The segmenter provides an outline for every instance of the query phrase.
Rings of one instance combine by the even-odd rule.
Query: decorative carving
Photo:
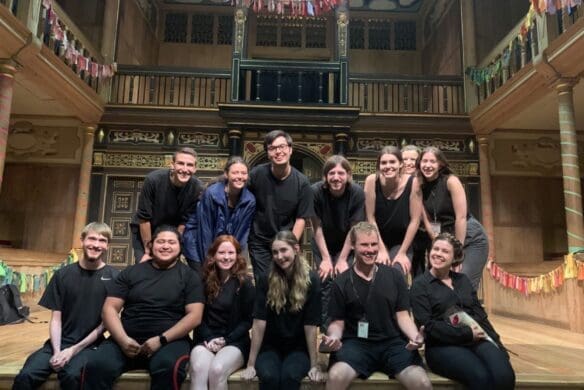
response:
[[[244,36],[245,32],[246,17],[245,13],[243,9],[240,8],[235,11],[235,37],[234,54],[241,54],[243,51]]]
[[[337,18],[337,27],[338,49],[338,53],[339,57],[347,57],[347,29],[349,21],[346,12],[339,12]]]
[[[466,177],[472,177],[479,176],[479,166],[478,162],[464,161],[457,161],[455,162],[450,162],[449,165],[450,167],[457,176]]]
[[[130,213],[134,211],[131,207],[132,201],[132,193],[114,193],[112,196],[113,201],[112,204],[112,213]]]
[[[458,152],[462,153],[466,151],[465,141],[461,139],[453,139],[448,140],[442,139],[412,139],[411,143],[423,149],[426,147],[433,146],[438,148],[442,151],[449,152]]]
[[[132,191],[134,188],[134,181],[130,180],[116,180],[113,182],[113,186],[114,190],[123,190]]]
[[[168,167],[170,158],[165,155],[155,154],[148,154],[140,153],[142,154],[120,153],[106,153],[96,152],[94,155],[94,166],[107,167],[139,168],[150,168],[154,169],[157,168]]]
[[[199,155],[197,159],[197,168],[200,170],[217,170],[222,171],[227,161],[227,157],[209,156],[201,156]]]
[[[397,139],[368,138],[358,138],[357,143],[357,151],[377,151],[381,150],[384,146],[394,146],[399,147],[399,143]]]
[[[130,218],[111,218],[110,223],[111,229],[112,227],[113,238],[130,238],[130,228],[129,230]]]
[[[115,144],[123,144],[127,143],[136,144],[144,143],[149,144],[163,144],[164,140],[164,132],[160,131],[147,131],[133,130],[129,131],[125,130],[112,130],[109,134],[110,143]]]
[[[112,265],[127,265],[128,260],[129,256],[129,244],[110,244],[108,252],[108,263]]]
[[[181,145],[207,146],[219,147],[219,141],[220,139],[218,134],[203,133],[199,132],[195,133],[186,133],[180,132],[178,138],[178,144]]]
[[[245,141],[243,150],[244,154],[244,157],[245,161],[249,162],[253,160],[256,156],[264,151],[263,148],[263,143],[259,142],[246,142]]]
[[[542,170],[552,170],[561,167],[561,151],[559,142],[547,137],[543,137],[539,139],[531,142],[518,142],[511,145],[512,160],[511,163],[514,167]]]
[[[349,159],[353,171],[353,175],[368,175],[376,171],[376,159]]]
[[[57,149],[52,146],[57,143],[58,134],[56,131],[50,132],[47,130],[37,130],[36,132],[31,122],[16,122],[10,132],[7,142],[8,148],[8,152],[16,156],[22,156],[31,155],[42,156],[53,155],[57,153]]]

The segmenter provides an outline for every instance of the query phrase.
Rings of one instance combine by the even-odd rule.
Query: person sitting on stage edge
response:
[[[331,322],[321,344],[321,350],[331,350],[331,366],[326,387],[332,390],[347,389],[355,377],[366,378],[376,371],[381,371],[397,379],[406,389],[431,389],[432,385],[422,365],[422,361],[417,351],[424,343],[422,331],[417,328],[409,314],[409,300],[407,287],[403,276],[400,271],[382,264],[375,264],[379,251],[379,235],[374,225],[366,222],[360,222],[351,229],[350,235],[355,257],[354,266],[335,279],[329,305],[329,314]]]
[[[183,235],[183,242],[184,254],[190,267],[200,273],[208,250],[217,237],[224,234],[234,236],[237,240],[243,251],[247,248],[247,241],[255,210],[255,197],[246,187],[248,176],[248,166],[240,156],[234,156],[229,159],[225,166],[223,180],[210,185],[205,191],[197,205],[195,212],[190,215],[185,227],[185,231]]]
[[[299,255],[300,249],[296,236],[291,231],[282,231],[277,234],[272,244],[273,262],[269,275],[263,274],[257,285],[256,298],[254,308],[251,347],[247,367],[241,374],[243,379],[250,380],[255,377],[257,372],[260,390],[271,390],[275,389],[292,390],[299,389],[303,378],[307,375],[311,381],[321,381],[324,377],[317,364],[316,338],[317,327],[320,323],[321,313],[320,287],[318,275],[311,270],[306,260]]]
[[[204,188],[202,184],[194,175],[196,171],[196,152],[191,148],[183,148],[174,153],[170,169],[165,168],[156,170],[148,174],[145,179],[138,200],[138,208],[131,221],[132,243],[136,263],[150,259],[151,255],[149,244],[153,233],[159,226],[166,225],[178,227],[178,231],[182,234],[188,217],[194,211],[200,195]]]
[[[291,166],[290,161],[292,153],[292,139],[289,134],[281,130],[273,130],[264,137],[264,148],[270,162],[257,166],[251,171],[249,181],[249,188],[256,198],[256,210],[249,238],[249,253],[256,282],[261,274],[268,272],[272,257],[271,244],[274,236],[281,230],[291,230],[299,242],[305,228],[305,219],[313,216],[313,198],[309,180],[295,168]]]
[[[202,322],[195,332],[195,347],[191,353],[191,390],[214,389],[228,389],[227,379],[234,371],[242,367],[249,353],[250,343],[249,331],[252,324],[252,317],[255,289],[252,282],[252,278],[247,275],[247,263],[241,252],[241,248],[235,237],[228,235],[221,235],[214,241],[209,249],[204,268],[204,277],[206,288],[206,302]]]
[[[112,389],[115,381],[123,372],[134,369],[148,369],[151,377],[151,389],[167,390],[179,388],[186,376],[185,368],[191,348],[189,332],[201,323],[204,305],[204,296],[202,283],[197,273],[179,261],[180,251],[180,235],[175,227],[163,225],[157,228],[150,244],[152,259],[129,267],[123,270],[113,284],[108,287],[108,295],[103,308],[103,320],[106,328],[111,335],[88,359],[84,389]]]
[[[79,389],[82,370],[91,348],[99,344],[103,339],[104,328],[101,317],[102,306],[106,297],[106,285],[112,282],[118,273],[114,268],[105,264],[105,256],[112,233],[110,227],[103,223],[94,222],[87,225],[81,233],[83,256],[78,262],[68,265],[56,271],[38,304],[51,310],[49,329],[50,337],[42,348],[28,357],[23,368],[14,380],[13,389],[17,390],[38,388],[44,383],[51,373],[56,372],[61,389]]]
[[[515,376],[506,351],[480,303],[468,277],[463,274],[452,271],[452,267],[463,260],[464,255],[461,243],[450,233],[441,233],[434,239],[429,255],[430,269],[415,279],[410,292],[414,317],[418,325],[423,326],[426,339],[425,357],[429,368],[435,373],[462,383],[466,387],[472,389],[495,389],[500,390],[513,389],[515,384]],[[456,312],[468,315],[472,320],[468,322],[460,320],[462,316]],[[461,321],[457,325],[456,317]]]

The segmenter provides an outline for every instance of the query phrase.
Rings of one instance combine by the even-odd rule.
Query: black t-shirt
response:
[[[365,211],[364,209],[365,197],[363,189],[359,186],[353,183],[348,184],[343,194],[338,198],[333,196],[328,189],[324,188],[324,180],[311,185],[314,195],[314,209],[316,216],[320,219],[323,232],[328,251],[331,255],[335,255],[341,251],[348,233],[352,225],[357,222],[365,220]]]
[[[165,225],[177,226],[186,223],[189,215],[195,210],[197,201],[204,188],[203,184],[196,178],[192,176],[185,186],[179,187],[173,185],[170,179],[171,170],[167,169],[159,169],[148,174],[145,179],[138,201],[138,208],[132,219],[132,225],[137,226],[141,220],[150,221],[153,232],[158,226]]]
[[[126,333],[140,343],[151,337],[161,334],[176,324],[185,314],[185,306],[192,303],[204,303],[204,296],[202,283],[197,273],[181,262],[168,269],[159,269],[154,267],[151,260],[125,268],[114,283],[108,286],[108,296],[120,298],[125,301],[121,317],[122,323]]]
[[[344,320],[344,326],[343,339],[357,338],[358,322],[365,318],[368,323],[368,339],[376,341],[391,339],[397,337],[403,337],[396,321],[395,313],[400,311],[409,310],[409,299],[407,287],[402,274],[395,269],[383,265],[379,265],[373,282],[362,279],[352,268],[344,272],[335,279],[329,304],[329,315],[332,320]],[[373,287],[369,301],[367,303],[367,296]],[[362,302],[366,302],[366,310]]]
[[[249,178],[249,188],[256,198],[256,211],[250,234],[250,241],[257,240],[265,243],[270,242],[277,233],[282,230],[291,230],[297,218],[308,218],[314,216],[313,203],[313,197],[308,178],[293,167],[289,176],[283,180],[279,180],[272,175],[270,162],[256,167],[251,171]]]
[[[310,284],[304,306],[299,312],[291,312],[288,303],[279,314],[267,305],[268,280],[268,275],[263,275],[258,281],[253,317],[262,320],[266,320],[266,327],[262,347],[268,346],[276,349],[285,351],[297,349],[307,350],[304,328],[305,325],[312,325],[316,326],[320,325],[321,315],[320,281],[316,272],[310,271]]]
[[[106,286],[112,283],[118,274],[117,270],[107,265],[97,270],[85,270],[76,262],[56,271],[49,283],[39,303],[42,306],[54,311],[60,311],[62,324],[61,337],[61,348],[67,347],[75,344],[82,340],[101,323],[101,314],[103,303],[106,297]]]
[[[448,188],[447,182],[450,176],[442,174],[435,180],[430,182],[424,182],[422,188],[423,204],[431,223],[435,221],[441,223],[441,231],[444,231],[454,233],[456,217],[452,200],[451,194]],[[467,218],[471,215],[468,211]]]
[[[388,251],[393,247],[397,245],[401,245],[404,239],[410,220],[410,198],[413,179],[411,175],[401,195],[396,199],[388,199],[384,196],[379,178],[375,182],[376,191],[375,214],[376,223],[379,229],[380,234]]]
[[[410,292],[413,315],[418,326],[423,326],[427,345],[457,345],[473,343],[473,336],[471,328],[467,326],[456,327],[451,325],[446,313],[455,306],[470,315],[496,342],[500,344],[500,338],[489,321],[486,313],[479,301],[476,292],[473,288],[470,280],[465,274],[450,272],[453,290],[430,273],[429,270],[415,279]]]
[[[243,339],[249,339],[249,330],[252,324],[252,314],[255,295],[255,288],[250,278],[247,278],[241,286],[237,278],[232,277],[223,285],[217,297],[210,302],[207,300],[201,325],[197,328],[196,335],[197,340],[201,340],[208,341],[217,337],[224,337],[227,343],[237,342]]]

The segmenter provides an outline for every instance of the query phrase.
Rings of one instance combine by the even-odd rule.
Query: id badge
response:
[[[367,321],[359,321],[358,324],[358,337],[361,338],[367,339],[368,337],[368,325],[369,325]]]
[[[440,234],[441,230],[441,224],[438,222],[430,222],[430,224],[432,231],[433,234],[436,235]]]

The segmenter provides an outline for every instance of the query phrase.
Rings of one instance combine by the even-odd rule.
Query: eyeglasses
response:
[[[284,144],[276,145],[271,145],[267,147],[267,151],[270,153],[273,153],[277,151],[281,152],[286,151],[289,147],[289,145],[285,143]]]

